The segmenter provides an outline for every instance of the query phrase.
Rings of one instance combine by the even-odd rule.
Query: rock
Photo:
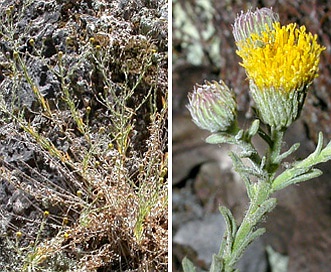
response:
[[[197,252],[196,259],[191,261],[206,269],[210,266],[213,254],[217,254],[220,246],[220,237],[222,237],[226,227],[225,222],[220,213],[206,214],[201,220],[196,220],[188,222],[180,227],[173,239],[174,243],[188,246]],[[267,260],[264,245],[260,239],[259,239],[250,245],[242,258],[238,264],[238,268],[243,272],[265,272],[267,268]]]
[[[211,265],[212,255],[218,252],[220,244],[220,238],[223,234],[225,229],[225,223],[223,217],[218,213],[206,215],[200,220],[196,220],[188,222],[180,227],[178,231],[173,238],[173,242],[184,245],[189,246],[197,252],[197,260],[191,260],[196,263],[203,264],[204,269],[206,269]]]
[[[242,272],[264,272],[268,271],[268,263],[267,256],[264,243],[263,242],[261,238],[259,238],[253,242],[247,249],[242,257],[238,263],[237,268]]]
[[[217,151],[214,146],[204,143],[204,139],[207,137],[208,133],[197,128],[195,124],[194,125],[189,116],[175,116],[173,119],[173,134],[172,138],[173,144],[173,165],[176,165],[173,168],[173,180],[172,182],[174,185],[178,183],[188,176],[193,169],[198,166],[202,163],[209,160],[217,160],[220,154]]]
[[[205,212],[214,212],[218,211],[219,206],[227,206],[232,212],[237,221],[241,222],[245,209],[248,204],[248,199],[244,185],[238,175],[232,170],[232,162],[228,155],[228,151],[226,151],[219,156],[223,156],[220,161],[208,162],[202,164],[196,177],[194,184],[194,191],[203,207]],[[223,148],[226,150],[232,149],[228,146]]]

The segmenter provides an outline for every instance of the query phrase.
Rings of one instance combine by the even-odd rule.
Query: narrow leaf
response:
[[[258,132],[260,124],[260,122],[257,118],[256,121],[255,119],[247,132],[249,137],[250,138],[251,138]]]
[[[238,141],[242,139],[244,134],[244,130],[243,129],[239,130],[239,131],[235,137],[236,140]]]
[[[288,180],[283,181],[282,183],[273,185],[273,191],[277,191],[282,189],[290,185],[306,181],[310,180],[319,176],[323,174],[323,173],[321,170],[317,169],[311,169],[308,173],[302,174],[294,177]]]
[[[331,140],[326,147],[321,151],[320,156],[320,162],[326,162],[330,160],[331,160]]]
[[[300,143],[297,143],[295,144],[287,151],[281,154],[277,157],[276,162],[281,163],[281,161],[293,153],[300,147]]]
[[[254,191],[250,180],[248,175],[246,173],[242,172],[237,172],[244,181],[247,193],[248,196],[250,200],[253,200],[254,198]],[[234,168],[237,169],[238,169],[237,166],[234,161],[235,159],[236,158],[232,158],[232,159],[234,163]],[[239,160],[239,164],[240,162],[242,163],[240,159]],[[230,156],[231,158],[231,153]]]
[[[214,133],[206,138],[206,143],[213,144],[220,144],[224,143],[235,144],[237,142],[235,138],[232,135],[224,133]]]
[[[315,152],[313,153],[317,156],[320,154],[323,146],[323,133],[321,132],[319,132],[318,138],[318,142]]]
[[[288,185],[289,185],[289,181],[295,178],[305,174],[311,170],[310,168],[300,168],[293,166],[295,167],[290,168],[286,170],[278,176],[275,179],[272,184],[272,189],[273,191],[280,190],[280,188],[284,188]],[[288,184],[286,185],[284,186],[283,184]]]
[[[277,201],[275,198],[270,198],[261,204],[257,210],[252,214],[251,221],[252,225],[254,225],[258,224],[263,216],[275,208]]]
[[[191,261],[186,257],[184,257],[183,261],[182,259],[182,263],[183,271],[186,272],[196,272],[196,269]]]
[[[219,253],[220,255],[225,254],[223,255],[230,254],[234,238],[237,230],[237,226],[234,218],[231,212],[228,208],[222,206],[218,209],[223,216],[226,224],[226,230],[223,237],[224,238],[221,245]]]
[[[223,271],[223,259],[218,256],[219,255],[213,254],[211,267],[210,268],[210,272],[219,272]]]
[[[237,249],[237,250],[233,252],[232,257],[228,263],[228,264],[230,267],[235,265],[237,262],[242,256],[247,247],[257,238],[263,234],[265,233],[265,228],[260,228],[252,232],[251,232],[247,235],[245,239]]]
[[[255,176],[259,178],[265,178],[265,174],[263,170],[262,170],[254,164],[253,163],[253,167],[251,167],[244,165],[240,157],[237,156],[234,152],[230,152],[230,154],[229,154],[233,162],[235,171],[241,174],[241,176],[247,175],[251,175]]]

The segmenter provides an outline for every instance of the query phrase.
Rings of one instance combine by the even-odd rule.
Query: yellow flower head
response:
[[[265,24],[265,31],[260,34],[252,32],[251,37],[245,40],[237,41],[238,48],[237,53],[243,60],[241,64],[246,70],[248,78],[253,81],[257,88],[261,90],[273,88],[275,90],[288,93],[294,91],[302,90],[309,85],[318,75],[319,54],[326,48],[317,43],[317,36],[306,32],[305,25],[298,28],[296,24],[292,23],[286,26],[281,26],[279,22],[274,22],[272,28]]]
[[[294,23],[284,26],[280,26],[278,14],[267,8],[258,9],[254,12],[250,11],[241,14],[235,21],[233,28],[234,37],[238,48],[237,53],[242,59],[241,65],[245,68],[249,81],[250,93],[255,103],[256,113],[263,122],[271,127],[281,130],[286,128],[292,124],[300,115],[305,99],[307,92],[307,88],[318,75],[318,69],[320,54],[326,48],[318,44],[317,40],[317,36],[307,32],[304,26],[299,27]]]

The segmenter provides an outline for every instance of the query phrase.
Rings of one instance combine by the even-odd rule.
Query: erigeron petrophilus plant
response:
[[[12,204],[5,198],[0,204],[0,215],[8,221],[0,230],[0,267],[9,271],[76,271],[117,270],[162,271],[167,267],[167,186],[166,168],[167,72],[166,41],[139,33],[138,26],[122,16],[127,8],[139,23],[141,15],[140,10],[130,5],[120,8],[118,1],[103,3],[100,7],[97,0],[86,6],[78,2],[68,6],[57,1],[50,1],[41,6],[34,0],[0,3],[0,40],[5,46],[1,47],[0,58],[6,65],[5,77],[0,83],[0,144],[2,152],[0,159],[0,172],[1,182],[13,187],[24,197],[28,196],[33,206],[28,210],[36,210],[37,220],[24,214],[24,207],[20,209],[24,216],[19,216],[10,210]],[[153,8],[145,1],[140,1],[147,15],[156,20],[157,11],[167,2],[163,1],[153,1]],[[67,23],[65,16],[73,12],[80,15]],[[13,145],[17,149],[13,154],[5,154]],[[3,7],[13,2],[4,15]],[[105,10],[112,10],[112,16],[105,16]],[[46,36],[42,30],[53,29]],[[48,23],[48,18],[53,18],[52,27]],[[47,218],[43,212],[45,207],[48,211]],[[30,229],[26,222],[34,222]],[[167,30],[165,21],[161,28]],[[12,250],[19,253],[13,257]],[[81,22],[89,18],[86,24]],[[32,227],[40,231],[31,231]],[[8,262],[3,261],[4,254]]]
[[[225,143],[237,145],[241,150],[240,152],[230,152],[235,171],[239,173],[245,184],[250,203],[241,224],[237,224],[230,210],[225,207],[220,207],[220,211],[224,217],[227,227],[223,237],[219,253],[214,254],[210,271],[227,272],[237,271],[236,264],[248,246],[258,237],[264,233],[265,229],[257,226],[276,205],[276,199],[272,197],[273,193],[294,184],[312,179],[322,174],[320,170],[313,167],[317,164],[331,160],[331,142],[323,149],[323,135],[320,131],[316,150],[305,159],[293,162],[289,167],[277,174],[283,160],[299,148],[299,143],[295,144],[282,154],[283,136],[287,129],[300,115],[308,89],[312,82],[318,75],[318,67],[320,55],[325,48],[317,43],[317,36],[306,32],[305,26],[300,27],[292,23],[283,27],[280,23],[278,15],[268,8],[262,8],[252,12],[242,13],[237,17],[233,26],[233,33],[238,49],[236,53],[243,59],[240,65],[244,67],[249,81],[250,94],[255,103],[256,118],[248,129],[242,129],[237,121],[235,94],[222,82],[207,82],[203,85],[198,85],[190,95],[188,108],[194,121],[200,128],[208,130],[213,133],[205,141],[211,144],[220,144]],[[267,143],[267,151],[260,155],[251,140],[254,136],[259,136]],[[184,271],[196,271],[193,265],[186,257],[183,261]]]

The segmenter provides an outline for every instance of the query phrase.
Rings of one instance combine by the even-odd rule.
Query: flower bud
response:
[[[35,45],[35,41],[32,37],[29,41],[29,44],[33,47]]]
[[[216,81],[210,82],[206,81],[204,85],[196,85],[193,92],[188,95],[189,103],[187,107],[191,114],[194,123],[199,127],[210,131],[211,132],[229,132],[234,127],[237,113],[236,108],[237,104],[236,103],[234,92],[228,88],[223,81],[217,82]]]
[[[49,215],[50,214],[49,211],[45,210],[47,211],[44,211],[44,216],[47,218]]]

